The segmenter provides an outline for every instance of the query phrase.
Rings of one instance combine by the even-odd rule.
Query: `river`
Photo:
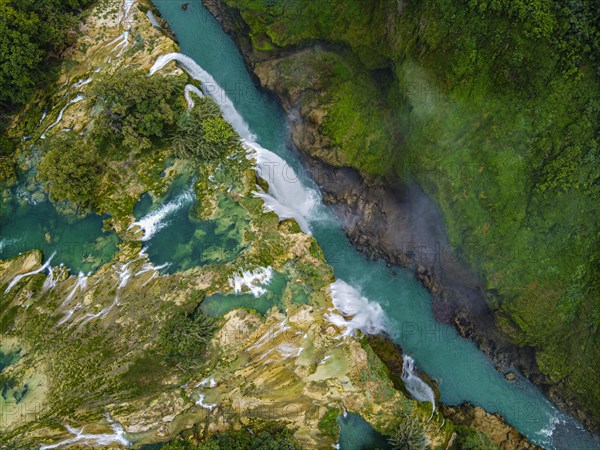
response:
[[[536,444],[548,449],[586,449],[600,448],[598,440],[588,434],[577,421],[556,409],[531,383],[520,377],[515,381],[508,381],[493,366],[489,360],[473,343],[460,337],[453,328],[435,323],[431,310],[431,296],[409,271],[398,268],[388,268],[385,263],[368,260],[350,245],[333,213],[321,203],[317,188],[300,165],[298,156],[288,145],[288,131],[286,115],[275,100],[255,86],[234,43],[208,11],[196,0],[184,12],[179,3],[169,0],[153,0],[178,37],[182,53],[188,56],[210,75],[202,75],[204,88],[221,106],[225,116],[248,143],[266,151],[259,151],[262,173],[273,189],[265,196],[265,202],[281,215],[296,217],[303,228],[314,235],[325,253],[328,263],[333,266],[336,278],[344,281],[351,287],[338,302],[340,308],[360,301],[372,314],[362,314],[363,325],[386,330],[415,361],[416,365],[439,383],[442,403],[457,404],[468,401],[491,412],[498,412],[512,425]],[[376,314],[379,309],[374,304],[379,305],[384,314]]]

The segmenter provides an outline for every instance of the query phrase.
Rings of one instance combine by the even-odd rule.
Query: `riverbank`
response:
[[[243,53],[248,66],[262,86],[276,94],[291,118],[293,140],[302,153],[309,156],[309,164],[324,193],[324,199],[337,205],[351,240],[370,256],[385,258],[391,263],[412,267],[417,275],[434,294],[434,311],[440,322],[453,323],[461,334],[474,340],[495,362],[502,371],[509,371],[511,367],[524,373],[560,407],[574,415],[591,429],[597,431],[598,422],[594,415],[596,389],[583,374],[588,370],[598,371],[593,346],[588,344],[598,338],[598,332],[587,337],[585,349],[564,353],[564,345],[556,347],[548,341],[536,341],[531,307],[524,308],[521,300],[507,300],[515,295],[487,271],[485,280],[470,265],[488,251],[493,259],[498,257],[497,248],[476,244],[470,249],[462,246],[458,256],[455,252],[457,223],[452,223],[451,238],[446,237],[443,223],[450,213],[443,198],[441,213],[419,188],[413,188],[413,168],[409,167],[406,179],[392,173],[386,178],[365,173],[378,164],[393,166],[393,153],[387,161],[375,150],[364,151],[362,155],[354,153],[352,140],[387,143],[384,148],[402,151],[410,137],[402,135],[397,119],[361,104],[350,105],[342,103],[348,99],[331,85],[341,82],[386,111],[386,92],[390,99],[400,70],[366,68],[365,48],[357,50],[351,37],[344,36],[342,44],[325,33],[320,41],[319,32],[308,27],[305,35],[286,35],[289,25],[286,11],[248,7],[242,2],[207,1],[206,4],[228,32],[232,33]],[[433,226],[417,227],[409,224],[405,217],[418,218],[423,211]],[[447,185],[427,182],[427,190],[438,189],[436,199],[453,192]],[[517,266],[524,254],[515,259],[512,253],[503,255],[495,265]],[[345,128],[331,123],[331,116],[346,120],[347,140],[336,133]],[[472,176],[482,169],[469,160],[461,167]],[[363,175],[332,167],[352,166],[361,168]],[[356,120],[366,120],[371,126],[365,135]],[[542,293],[540,289],[531,302],[542,308]],[[427,98],[415,107],[432,107],[431,98]],[[370,61],[373,67],[386,66],[385,62]],[[565,319],[556,311],[552,323]],[[530,261],[522,270],[523,274],[532,270]],[[578,314],[594,305],[587,301]],[[431,87],[436,97],[444,94]],[[376,119],[364,119],[371,113]],[[576,362],[566,363],[567,356]],[[423,169],[417,161],[416,171]],[[353,114],[343,107],[354,108]],[[407,105],[397,104],[401,111]]]
[[[29,249],[10,259],[0,261],[0,320],[4,340],[11,343],[2,372],[3,388],[2,410],[19,412],[1,415],[0,430],[2,443],[49,449],[67,445],[124,446],[163,443],[179,436],[198,443],[215,434],[269,424],[288,430],[294,441],[310,449],[333,446],[339,436],[319,426],[325,415],[336,409],[354,411],[379,430],[387,433],[400,418],[413,421],[429,444],[444,447],[455,432],[439,413],[430,419],[430,408],[394,388],[381,362],[351,323],[353,313],[343,315],[332,305],[333,272],[314,237],[301,229],[302,216],[279,217],[265,206],[277,203],[269,188],[278,182],[259,170],[260,164],[269,164],[275,156],[248,139],[243,144],[226,119],[237,113],[233,107],[223,112],[223,97],[208,98],[215,85],[195,77],[202,70],[192,61],[176,53],[179,47],[148,18],[149,5],[138,9],[138,2],[114,0],[97,4],[81,29],[81,40],[66,52],[59,82],[47,89],[14,120],[11,133],[21,141],[17,156],[31,184],[4,187],[7,198],[19,191],[21,208],[36,207],[28,194],[30,188],[47,200],[43,185],[34,177],[37,161],[30,156],[40,149],[42,162],[51,151],[41,144],[72,133],[79,150],[90,144],[112,104],[105,103],[112,94],[119,108],[129,108],[159,82],[175,92],[161,104],[160,127],[173,115],[203,109],[193,129],[215,130],[209,143],[220,147],[220,158],[190,157],[174,151],[171,132],[118,143],[117,149],[100,145],[103,170],[93,191],[95,212],[106,213],[102,231],[118,234],[119,242],[109,259],[76,274],[70,260]],[[80,246],[79,236],[69,235],[70,228],[42,216],[21,227],[61,246]],[[82,256],[90,260],[105,247],[100,241]],[[127,123],[129,133],[138,133],[137,123]],[[154,117],[143,116],[146,124]],[[238,115],[236,125],[244,125]]]

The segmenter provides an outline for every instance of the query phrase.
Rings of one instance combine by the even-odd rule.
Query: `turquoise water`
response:
[[[274,271],[272,278],[268,284],[263,286],[266,291],[263,295],[256,297],[252,294],[248,292],[224,294],[216,294],[206,297],[201,304],[201,308],[204,313],[215,318],[220,317],[235,309],[240,307],[252,309],[264,315],[274,306],[283,307],[282,300],[284,296],[284,290],[289,287],[291,295],[291,302],[298,304],[305,304],[309,302],[309,298],[308,293],[297,285],[290,283],[287,277],[279,273]]]
[[[143,195],[134,208],[134,215],[137,221],[146,221],[148,240],[144,242],[145,249],[151,261],[167,274],[189,269],[196,266],[212,264],[223,264],[235,260],[242,248],[243,234],[247,221],[244,216],[244,211],[231,200],[224,198],[219,201],[219,215],[223,219],[215,220],[199,220],[195,214],[194,207],[197,203],[190,179],[182,178],[174,183],[166,197],[154,203],[149,195]]]
[[[375,430],[360,416],[356,414],[350,413],[345,417],[340,415],[337,420],[340,427],[340,437],[338,442],[340,449],[349,450],[373,450],[378,449],[383,450],[387,450],[391,448],[386,438],[381,434]]]
[[[29,391],[29,386],[26,384],[22,385],[9,378],[0,377],[1,381],[0,388],[0,394],[2,398],[0,400],[0,407],[3,407],[2,402],[12,402],[15,404],[19,404]],[[4,369],[18,362],[21,357],[21,349],[17,349],[6,353],[0,350],[0,375],[4,370]]]
[[[522,379],[510,382],[494,369],[489,360],[470,342],[459,337],[453,328],[435,323],[431,311],[431,296],[410,272],[400,269],[390,269],[382,262],[373,262],[366,259],[351,246],[344,235],[339,224],[328,209],[321,206],[310,219],[313,233],[324,251],[328,261],[334,268],[336,278],[344,280],[361,291],[363,295],[380,304],[387,316],[387,328],[395,341],[414,357],[417,365],[438,382],[442,401],[453,405],[467,401],[503,415],[507,421],[537,444],[546,448],[567,449],[571,450],[600,448],[598,441],[585,432],[574,419],[556,410],[532,384]],[[199,2],[191,3],[187,11],[181,10],[180,3],[169,0],[153,0],[177,35],[183,53],[191,57],[214,77],[219,86],[204,86],[220,95],[228,95],[255,135],[259,144],[283,157],[299,174],[301,181],[308,186],[315,187],[299,166],[297,156],[286,146],[287,130],[285,113],[270,96],[257,90],[252,81],[236,46],[210,14]]]
[[[103,222],[105,218],[95,214],[90,214],[82,218],[74,214],[64,214],[58,211],[50,201],[44,200],[37,203],[21,202],[14,200],[8,204],[4,204],[0,216],[0,259],[7,259],[29,250],[38,249],[42,251],[45,260],[56,252],[51,264],[55,266],[62,263],[72,272],[82,271],[86,273],[95,270],[103,264],[111,260],[117,249],[118,236],[113,232],[103,232]]]
[[[7,367],[17,362],[21,358],[21,353],[20,349],[6,353],[0,350],[0,373]]]
[[[204,313],[212,317],[221,317],[236,308],[241,307],[255,310],[264,315],[274,306],[279,304],[286,284],[286,278],[275,271],[265,294],[257,297],[250,293],[232,294],[216,294],[205,298],[201,304],[201,308]]]

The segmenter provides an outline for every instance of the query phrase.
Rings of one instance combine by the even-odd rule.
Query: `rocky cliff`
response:
[[[245,148],[235,144],[221,161],[201,162],[175,158],[170,145],[154,145],[146,151],[104,161],[107,168],[98,183],[97,211],[111,215],[105,221],[105,230],[118,234],[118,249],[110,262],[101,265],[92,273],[76,275],[35,249],[0,263],[0,320],[3,325],[1,353],[10,361],[1,368],[3,386],[1,441],[15,446],[51,448],[83,445],[119,447],[169,441],[177,435],[198,443],[211,434],[267,422],[279,422],[291,429],[295,440],[307,448],[325,448],[334,444],[337,436],[324,433],[319,424],[327,412],[335,408],[358,413],[377,429],[385,432],[400,417],[409,417],[420,425],[430,446],[446,448],[454,433],[452,423],[438,413],[429,421],[430,406],[418,404],[394,386],[384,365],[365,340],[326,318],[333,312],[330,289],[333,275],[314,239],[301,231],[293,220],[282,221],[273,213],[265,213],[262,200],[253,194],[260,182]],[[169,32],[149,19],[150,3],[114,0],[97,3],[80,29],[81,39],[64,55],[61,76],[56,85],[47,88],[13,120],[11,135],[23,138],[16,157],[24,173],[36,167],[35,155],[43,139],[71,130],[86,138],[98,125],[103,105],[95,95],[97,82],[122,71],[149,70],[160,55],[178,50]],[[196,221],[210,221],[216,229],[229,230],[233,221],[239,252],[231,261],[207,264],[172,273],[165,272],[152,262],[141,242],[146,230],[134,218],[134,206],[145,192],[159,205],[179,177],[191,175],[193,195],[203,203],[191,213]],[[166,334],[174,317],[196,318],[203,301],[216,294],[230,294],[241,270],[262,270],[264,265],[287,281],[276,305],[263,314],[243,308],[234,309],[216,318],[214,333],[188,357],[168,353],[172,347],[179,348],[181,335]],[[164,76],[194,82],[173,62],[163,69]],[[32,190],[40,202],[46,198],[44,188],[31,177],[23,191]],[[86,258],[94,261],[103,244],[101,239]],[[255,280],[242,289],[246,292],[268,282]],[[62,238],[46,232],[48,243]],[[181,90],[179,106],[187,107]]]
[[[584,62],[570,72],[556,43],[566,38],[557,27],[536,36],[528,35],[527,26],[512,28],[513,12],[494,8],[478,13],[472,5],[428,2],[419,5],[402,2],[318,2],[302,9],[297,3],[206,0],[205,4],[235,38],[258,82],[279,97],[290,118],[293,141],[306,158],[327,202],[335,204],[352,242],[368,255],[412,268],[434,295],[433,311],[440,322],[453,323],[461,334],[474,340],[505,371],[512,367],[524,373],[557,404],[597,431],[598,390],[587,374],[598,374],[598,305],[593,274],[598,246],[588,218],[595,217],[593,181],[598,175],[583,161],[593,157],[598,129],[592,124],[597,113],[589,108],[598,94],[591,88],[596,76]],[[582,129],[568,128],[569,117],[582,116]],[[580,156],[568,156],[570,142],[585,148]],[[561,24],[568,12],[564,10],[552,19]],[[561,182],[564,158],[572,158]],[[516,54],[533,63],[519,66]],[[584,21],[593,16],[592,8],[579,18]],[[553,135],[554,147],[540,137]],[[536,51],[529,42],[539,42]]]

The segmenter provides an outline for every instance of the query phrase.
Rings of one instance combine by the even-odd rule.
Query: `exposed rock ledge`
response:
[[[537,366],[534,347],[517,347],[501,333],[496,324],[496,317],[486,301],[486,296],[493,297],[494,292],[486,292],[484,282],[449,247],[442,215],[432,200],[416,185],[407,185],[394,180],[380,180],[366,178],[352,168],[332,166],[345,159],[319,130],[326,112],[311,87],[286,85],[277,66],[281,60],[309,50],[301,48],[276,48],[268,53],[254,50],[248,38],[249,29],[237,10],[228,6],[221,0],[203,0],[207,7],[222,25],[225,31],[232,35],[241,51],[250,72],[262,87],[276,95],[290,118],[292,140],[301,153],[320,188],[325,202],[331,204],[342,221],[348,237],[358,250],[375,259],[383,258],[390,263],[411,268],[417,277],[433,294],[432,308],[437,322],[452,324],[463,337],[473,340],[492,360],[499,370],[506,373],[517,370],[531,380],[557,406],[571,414],[593,431],[599,431],[587,413],[578,407],[574,400],[567,397],[559,382],[555,384]],[[317,47],[329,47],[321,43]]]

